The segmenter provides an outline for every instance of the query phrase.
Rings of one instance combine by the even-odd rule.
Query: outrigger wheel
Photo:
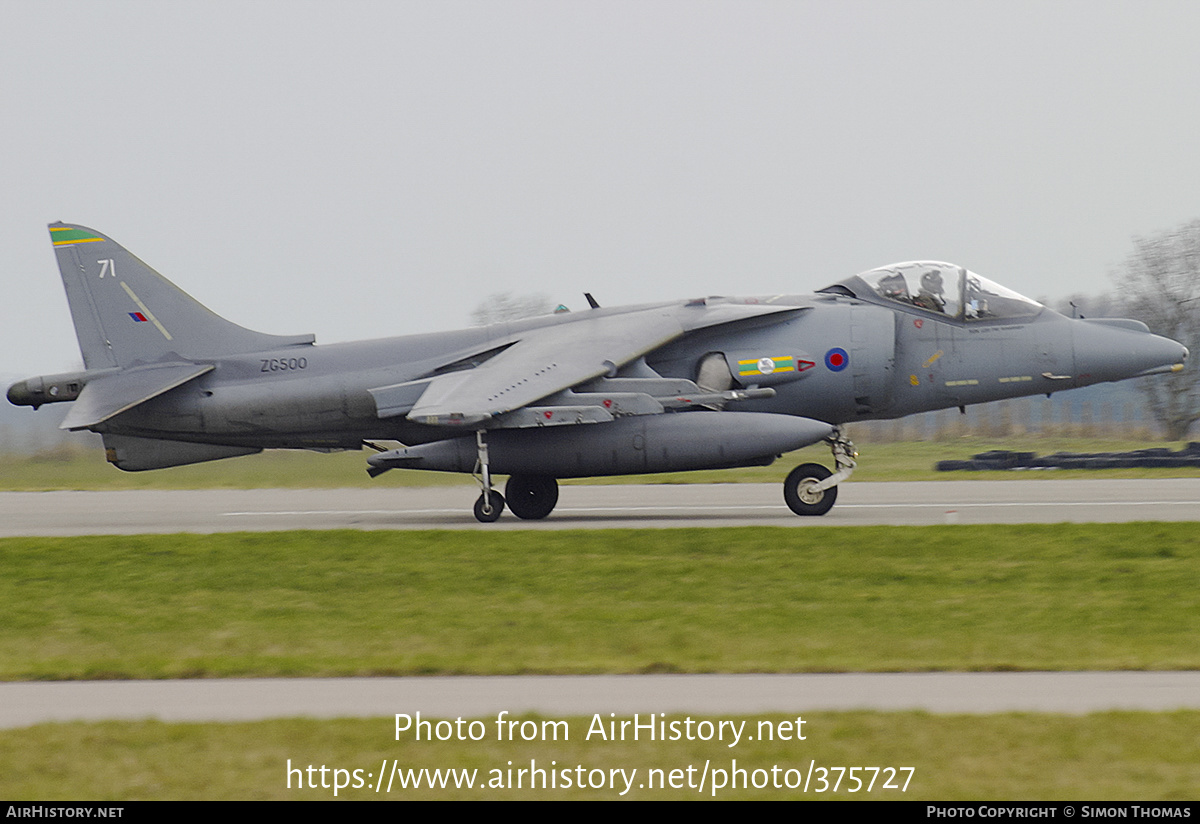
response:
[[[477,520],[483,523],[492,523],[498,520],[505,507],[505,501],[501,494],[492,488],[490,469],[487,445],[483,430],[477,430],[476,435],[477,451],[478,455],[474,475],[480,484],[481,494],[474,506],[474,514]]]
[[[837,498],[838,484],[850,477],[856,466],[857,453],[852,442],[847,438],[840,428],[836,427],[826,441],[831,448],[838,471],[832,472],[824,466],[813,463],[803,464],[793,469],[784,481],[784,499],[789,508],[798,516],[818,516],[826,514],[833,506]]]
[[[474,514],[477,520],[483,523],[491,523],[497,521],[505,508],[505,500],[498,491],[491,490],[487,493],[481,494],[474,506]]]

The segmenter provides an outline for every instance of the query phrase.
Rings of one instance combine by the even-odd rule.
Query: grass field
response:
[[[1200,532],[1194,524],[1135,524],[994,526],[968,534],[963,527],[764,528],[531,532],[309,532],[68,538],[17,538],[0,540],[0,679],[41,679],[474,673],[751,672],[991,670],[1188,669],[1200,668]]]
[[[365,472],[367,451],[326,454],[278,450],[239,458],[146,472],[125,473],[105,463],[102,450],[71,446],[57,448],[33,455],[0,455],[0,490],[92,489],[313,488],[471,484],[471,478],[463,474],[396,470],[372,479]],[[859,444],[860,459],[853,481],[939,480],[989,478],[1043,479],[1057,477],[1200,477],[1200,468],[1048,471],[1038,472],[936,472],[933,467],[938,460],[965,459],[977,453],[997,449],[1049,453],[1061,451],[1088,452],[1129,451],[1148,447],[1146,441],[1042,437],[995,439],[965,437],[949,440]],[[768,467],[588,479],[586,483],[696,483],[779,482],[798,464],[811,461],[831,465],[829,449],[821,444],[789,454]],[[1184,444],[1156,443],[1152,446],[1178,449]]]
[[[1200,781],[1200,712],[1098,714],[1080,717],[1021,714],[974,716],[855,712],[803,714],[806,741],[742,742],[732,748],[721,742],[607,742],[585,739],[591,718],[568,718],[569,742],[497,742],[490,725],[485,740],[458,742],[395,741],[393,718],[323,721],[296,719],[237,724],[169,724],[149,722],[50,724],[0,733],[0,793],[9,800],[30,799],[334,799],[335,769],[343,769],[338,799],[617,799],[627,783],[617,776],[618,789],[562,788],[562,770],[568,770],[573,786],[581,773],[594,781],[611,769],[635,770],[626,798],[936,800],[1194,800]],[[375,792],[366,785],[395,759],[403,769],[473,769],[476,785],[500,781],[495,788],[401,789],[394,780],[391,792]],[[527,770],[532,766],[554,773],[558,788],[530,790]],[[838,771],[837,767],[896,767],[896,774]],[[756,730],[758,722],[788,720],[781,716],[744,717],[747,730]],[[329,768],[324,778],[314,771],[315,789],[296,785],[309,782],[308,766]],[[814,771],[806,794],[798,784],[812,763],[828,772]],[[744,770],[743,786],[729,787],[735,767]],[[655,780],[649,770],[660,770],[656,789],[637,786]],[[698,789],[706,761],[711,769],[703,790]],[[672,770],[678,770],[676,789],[667,785]],[[890,778],[897,788],[907,784],[907,791],[883,787]]]

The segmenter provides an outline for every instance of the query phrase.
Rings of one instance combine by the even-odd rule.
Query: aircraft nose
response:
[[[1178,371],[1182,369],[1190,353],[1187,347],[1171,339],[1155,335],[1154,340],[1158,347],[1163,362],[1149,369],[1148,373],[1153,373],[1173,371]]]
[[[1189,353],[1187,348],[1176,341],[1150,333],[1143,323],[1126,320],[1077,320],[1073,335],[1077,379],[1080,385],[1124,379],[1179,370]]]

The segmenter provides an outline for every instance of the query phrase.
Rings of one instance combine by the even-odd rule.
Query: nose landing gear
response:
[[[857,453],[853,444],[839,427],[835,427],[834,431],[826,440],[830,445],[838,471],[832,472],[822,465],[813,463],[803,464],[793,469],[784,482],[784,499],[789,508],[798,516],[817,516],[826,514],[833,506],[837,497],[837,485],[851,475],[856,466]]]

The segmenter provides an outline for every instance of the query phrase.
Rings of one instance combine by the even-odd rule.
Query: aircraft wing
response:
[[[431,379],[406,416],[413,421],[434,425],[475,425],[530,405],[540,399],[598,377],[615,375],[617,369],[687,333],[702,328],[766,316],[801,311],[803,307],[754,304],[718,304],[696,301],[683,305],[661,306],[624,313],[604,313],[530,330],[513,345],[474,369],[444,374]],[[378,399],[397,387],[385,387],[372,391]],[[594,415],[580,415],[576,422],[598,422]],[[381,405],[380,414],[387,415]]]
[[[93,426],[213,370],[212,364],[171,364],[157,366],[134,368],[93,379],[85,385],[60,425],[60,429],[77,430]]]

